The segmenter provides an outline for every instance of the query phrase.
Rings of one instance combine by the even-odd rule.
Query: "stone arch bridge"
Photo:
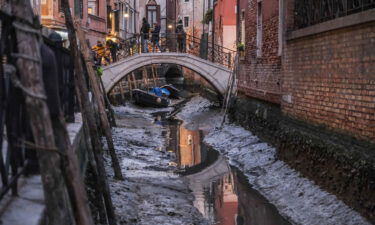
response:
[[[143,53],[141,54],[137,54],[126,58],[120,61],[105,67],[103,73],[102,78],[106,92],[108,93],[120,80],[135,70],[144,66],[163,63],[168,64],[176,64],[190,69],[198,73],[204,78],[222,95],[225,93],[230,75],[231,70],[222,65],[211,62],[190,54],[182,53]]]

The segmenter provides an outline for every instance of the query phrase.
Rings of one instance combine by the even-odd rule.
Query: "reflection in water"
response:
[[[226,159],[217,152],[204,145],[203,141],[204,133],[198,130],[189,130],[182,126],[180,121],[174,120],[169,122],[170,134],[170,140],[167,150],[176,152],[178,158],[177,162],[180,168],[184,168],[184,174],[188,174],[189,186],[195,196],[194,205],[211,224],[220,225],[286,225],[290,223],[283,218],[278,212],[276,208],[272,205],[261,195],[249,185],[245,176],[240,171],[230,167]]]
[[[187,129],[182,126],[180,126],[179,131],[180,136],[179,147],[179,164],[181,168],[190,167],[198,164],[201,163],[202,158],[201,157],[201,136],[200,131],[192,131]]]
[[[172,120],[169,125],[170,131],[170,138],[169,145],[167,149],[168,151],[172,151],[177,153],[178,160],[178,164],[180,168],[192,167],[199,164],[206,159],[206,147],[202,144],[203,131],[199,130],[189,130],[182,126],[180,121],[176,120]]]

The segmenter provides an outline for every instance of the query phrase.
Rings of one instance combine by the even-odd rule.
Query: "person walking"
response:
[[[148,47],[148,41],[149,37],[150,25],[147,21],[148,20],[144,17],[142,20],[141,35],[142,47],[142,51],[143,53],[147,53],[149,52]]]
[[[107,42],[107,45],[110,51],[112,59],[112,62],[116,62],[117,60],[117,49],[118,51],[117,43],[116,43],[113,41],[109,39]]]
[[[158,48],[161,53],[162,51],[159,44],[160,36],[159,38],[160,33],[160,29],[161,29],[160,25],[157,24],[159,23],[154,23],[154,27],[152,31],[152,38],[151,38],[153,46],[152,48],[152,52],[156,52],[155,51],[156,46]]]
[[[185,44],[186,34],[183,27],[182,20],[179,20],[178,24],[176,28],[177,39],[178,49],[179,52],[185,52]]]

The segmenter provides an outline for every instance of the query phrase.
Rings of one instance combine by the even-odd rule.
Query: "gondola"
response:
[[[180,96],[180,90],[177,89],[177,88],[170,84],[166,84],[168,85],[164,85],[160,87],[163,88],[167,89],[170,93],[169,97],[174,99],[178,99]]]
[[[147,92],[139,89],[135,89],[131,92],[133,92],[133,96],[136,104],[147,107],[158,107],[156,108],[168,107],[170,102],[170,100],[164,97],[160,97],[150,92]]]

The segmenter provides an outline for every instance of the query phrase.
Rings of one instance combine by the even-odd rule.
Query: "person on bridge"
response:
[[[152,52],[156,52],[155,51],[156,46],[160,51],[161,53],[162,51],[160,47],[159,42],[160,37],[159,36],[161,27],[159,27],[161,26],[157,24],[159,23],[154,23],[154,27],[152,31],[152,38],[151,38],[153,46],[152,48]]]
[[[107,49],[109,49],[111,57],[112,57],[112,62],[116,62],[117,60],[117,52],[118,48],[117,43],[116,43],[110,39],[107,42]]]
[[[185,52],[186,35],[186,34],[183,27],[182,20],[179,20],[178,24],[176,28],[177,39],[178,49],[179,52]]]
[[[109,63],[109,59],[106,55],[106,49],[101,42],[102,41],[97,41],[97,45],[95,45],[92,49],[96,54],[96,58],[99,63],[102,64],[102,58],[103,60],[103,57],[106,62],[104,63]]]
[[[149,52],[148,47],[148,42],[150,29],[150,25],[145,17],[142,20],[141,35],[142,47],[142,51],[143,53],[147,53]]]

